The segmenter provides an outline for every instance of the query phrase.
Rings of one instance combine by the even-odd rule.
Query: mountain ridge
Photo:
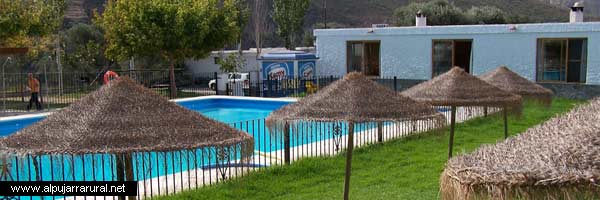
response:
[[[426,2],[423,0],[367,0],[363,1],[349,0],[313,0],[305,18],[306,27],[311,27],[316,23],[323,22],[325,10],[323,1],[327,1],[327,14],[328,22],[334,22],[347,27],[363,27],[378,23],[385,23],[394,24],[394,18],[393,14],[395,9],[413,2]],[[524,15],[534,22],[563,22],[568,21],[568,7],[578,0],[468,0],[451,0],[451,2],[463,9],[467,9],[473,6],[485,6],[483,5],[495,6],[510,14]],[[102,12],[105,4],[107,0],[70,0],[65,15],[65,23],[67,27],[76,23],[90,23],[94,11]],[[599,20],[600,12],[600,1],[595,1],[587,0],[585,3],[587,20]]]
[[[369,27],[373,24],[379,24],[384,23],[393,25],[395,23],[394,16],[394,11],[398,8],[414,2],[427,2],[425,0],[317,0],[312,0],[304,20],[305,21],[304,32],[309,32],[314,28],[317,23],[323,24],[326,12],[329,27],[351,28],[356,27]],[[494,6],[499,8],[511,15],[527,16],[531,23],[540,22],[567,22],[569,19],[569,6],[578,0],[448,0],[452,3],[464,10],[466,10],[474,6]],[[95,11],[102,13],[107,0],[70,0],[65,15],[65,26],[62,28],[66,29],[77,23],[90,23]],[[600,0],[595,1],[587,0],[586,4],[586,21],[600,21]],[[275,24],[270,20],[270,24],[267,29],[262,31],[267,33],[264,45],[273,47],[282,45],[282,41],[275,35]],[[249,24],[243,32],[244,36],[243,48],[247,48],[254,47],[252,33],[253,35],[252,25]],[[266,0],[272,6],[270,0]],[[326,1],[326,9],[324,9]]]

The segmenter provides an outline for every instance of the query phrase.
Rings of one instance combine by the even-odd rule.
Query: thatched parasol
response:
[[[354,142],[353,140],[354,124],[364,122],[394,122],[418,120],[429,120],[436,125],[442,125],[446,122],[444,116],[440,113],[433,109],[431,105],[417,102],[407,97],[403,96],[376,83],[368,79],[363,75],[359,73],[350,73],[346,77],[331,84],[317,93],[304,98],[293,104],[286,105],[280,109],[275,111],[267,118],[267,122],[270,128],[275,128],[280,130],[286,124],[304,121],[327,122],[343,121],[348,123],[348,139],[347,143],[348,150],[347,154],[344,198],[348,200],[352,154]],[[287,132],[289,129],[286,125],[284,129]]]
[[[456,113],[456,107],[465,106],[474,106],[497,107],[504,108],[505,139],[507,136],[507,112],[508,108],[516,112],[520,112],[522,103],[521,97],[502,90],[481,80],[476,77],[469,74],[459,67],[453,67],[450,71],[436,77],[429,81],[421,83],[401,93],[418,101],[429,103],[435,106],[451,106],[451,121],[449,147],[448,157],[452,157],[452,152],[454,136],[455,117]]]
[[[494,145],[487,145],[482,147],[470,154],[457,157],[449,160],[441,178],[441,189],[443,199],[600,199],[600,188],[598,184],[600,180],[600,114],[600,99],[595,99],[589,104],[581,106],[562,116],[556,117],[540,125],[536,126],[517,136]]]
[[[535,83],[530,81],[516,73],[511,70],[505,66],[502,66],[484,75],[480,76],[480,78],[488,83],[497,87],[505,91],[522,96],[524,98],[536,100],[546,105],[550,105],[552,101],[553,93],[552,91],[541,86]]]
[[[163,152],[198,149],[204,147],[221,147],[237,145],[243,145],[242,155],[247,156],[251,153],[254,139],[247,134],[219,122],[207,118],[196,112],[186,109],[143,87],[126,77],[122,77],[118,80],[113,81],[67,107],[49,116],[45,119],[14,134],[2,139],[3,153],[22,155],[65,154],[79,155],[88,154],[114,154],[124,159],[125,164],[131,166],[130,154],[134,152]]]

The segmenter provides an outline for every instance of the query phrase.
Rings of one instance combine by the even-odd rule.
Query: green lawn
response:
[[[447,147],[448,139],[447,134],[435,133],[431,132],[355,150],[352,175],[350,198],[355,199],[438,199],[439,186],[439,178],[447,158]],[[342,198],[345,154],[333,157],[315,158],[304,159],[289,166],[270,168],[262,172],[253,173],[249,176],[229,181],[224,183],[157,199],[338,199]],[[455,141],[455,152],[461,154],[469,152],[486,143],[494,143],[503,139],[503,126],[501,118],[495,114],[487,118],[479,118],[458,125]],[[528,104],[524,110],[523,117],[519,119],[509,118],[509,127],[511,136],[517,134],[558,114],[566,112],[582,101],[556,99],[551,109]]]

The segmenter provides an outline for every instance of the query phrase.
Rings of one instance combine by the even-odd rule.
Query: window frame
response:
[[[377,77],[381,77],[381,70],[382,72],[381,65],[381,40],[349,40],[347,41],[346,42],[346,63],[345,67],[346,71],[346,75],[347,74],[354,71],[349,71],[352,57],[354,57],[350,55],[353,55],[349,48],[351,45],[360,43],[361,45],[362,43],[362,51],[361,66],[364,67],[366,58],[366,44],[371,44],[375,43],[378,44],[379,48],[379,54],[378,58],[379,66],[379,73],[378,71],[379,76]],[[364,69],[359,72],[364,73]]]
[[[589,42],[589,37],[548,37],[546,38],[537,38],[535,45],[536,49],[536,56],[535,61],[536,59],[535,74],[535,81],[538,83],[549,83],[572,84],[586,84],[588,76],[587,72],[588,68]],[[564,60],[565,68],[565,81],[555,80],[541,80],[539,76],[540,65],[540,61],[544,61],[544,41],[553,41],[551,40],[566,41],[565,56]],[[569,45],[570,40],[585,40],[586,55],[581,55],[581,59],[579,61],[581,65],[585,59],[585,64],[586,70],[585,79],[578,82],[568,82],[569,60],[569,52],[570,43]]]
[[[435,75],[434,67],[435,69],[435,46],[436,42],[451,42],[452,50],[451,54],[451,58],[452,66],[450,66],[450,69],[455,66],[455,58],[456,50],[455,52],[456,46],[455,42],[469,42],[471,43],[470,62],[469,67],[469,71],[473,71],[473,61],[474,47],[473,49],[474,40],[472,39],[432,39],[431,48],[431,62],[430,66],[431,72],[431,78],[437,77],[433,75]]]

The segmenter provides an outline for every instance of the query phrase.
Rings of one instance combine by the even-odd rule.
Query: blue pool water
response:
[[[228,99],[206,99],[204,100],[190,101],[178,103],[182,106],[192,110],[197,111],[206,116],[212,119],[226,123],[233,123],[266,118],[272,111],[290,103],[289,101],[259,100],[250,100]]]
[[[251,120],[256,120],[265,118],[273,111],[291,102],[284,101],[249,100],[225,99],[204,99],[200,100],[180,102],[178,104],[184,107],[198,112],[212,119],[229,124]],[[43,117],[33,117],[31,118],[0,121],[0,136],[7,136],[17,131],[45,118]]]
[[[33,118],[20,119],[16,120],[12,120],[0,121],[0,136],[7,136],[17,131],[30,125],[43,119],[45,117],[31,117]]]

